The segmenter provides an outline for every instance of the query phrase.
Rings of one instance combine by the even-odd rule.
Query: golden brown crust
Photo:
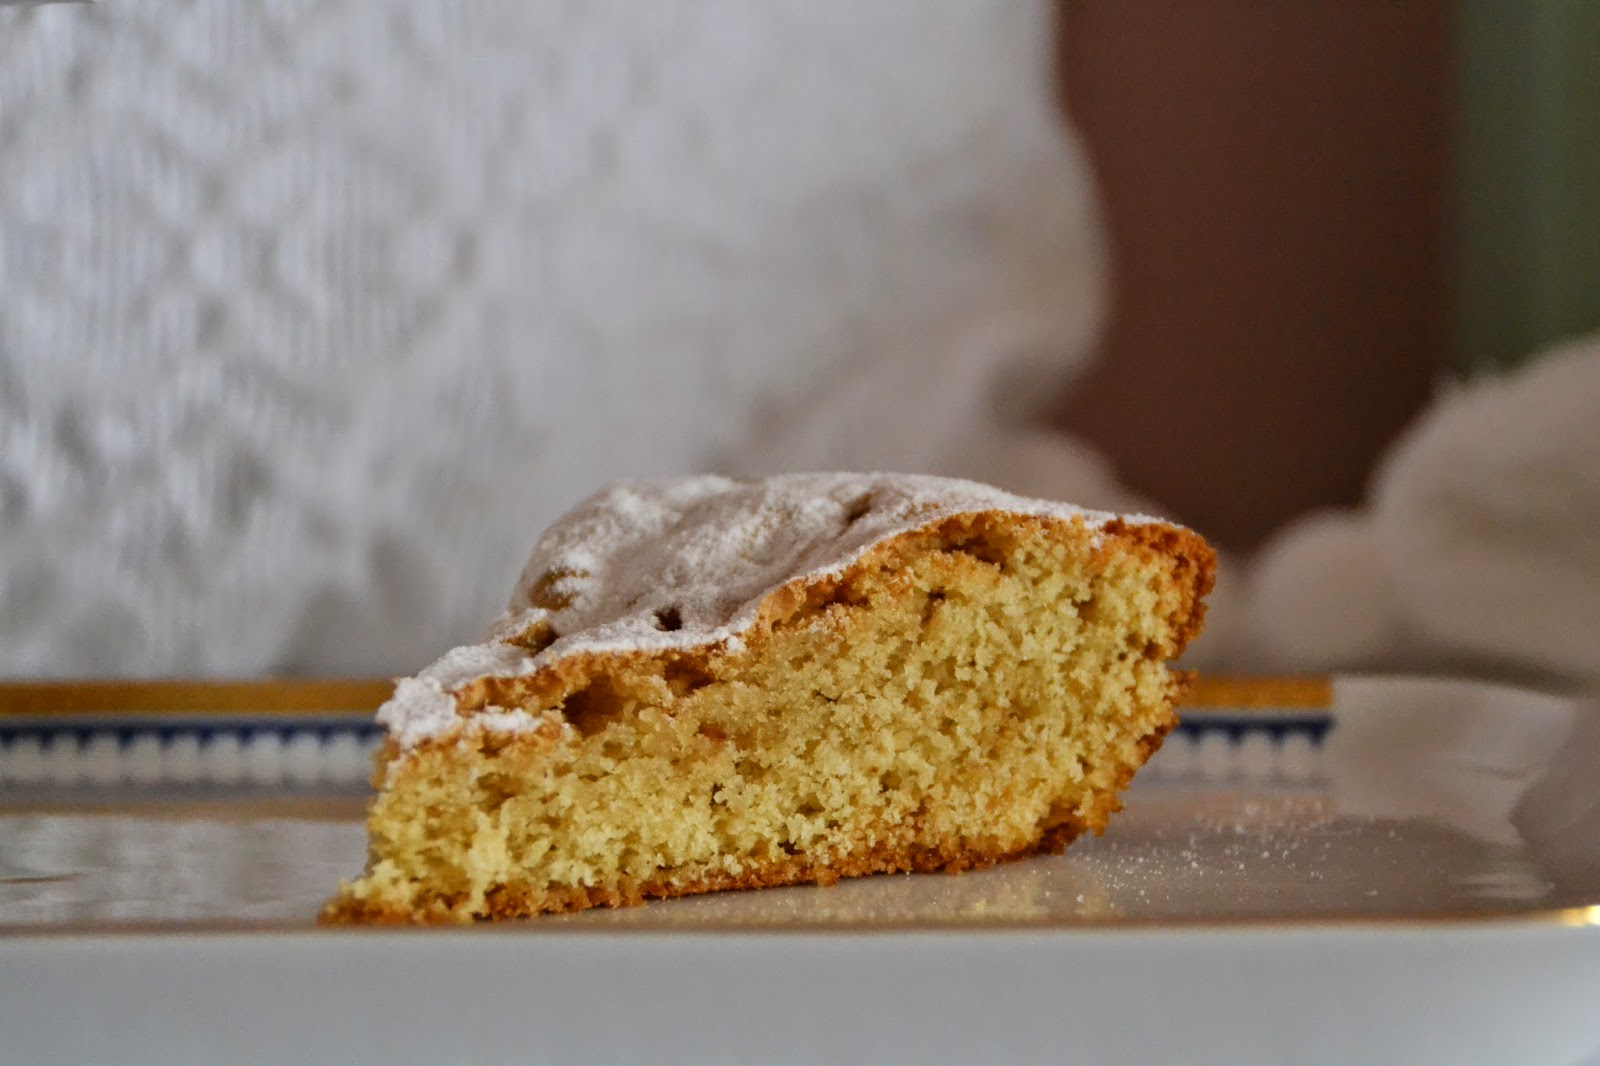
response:
[[[848,596],[863,573],[892,570],[903,558],[932,543],[948,544],[979,543],[994,536],[1014,540],[1029,526],[1051,529],[1088,544],[1099,541],[1098,553],[1110,553],[1115,542],[1140,557],[1171,560],[1174,585],[1183,596],[1172,608],[1171,644],[1161,650],[1164,658],[1176,658],[1204,627],[1204,597],[1214,588],[1216,556],[1200,536],[1184,527],[1163,523],[1129,523],[1119,518],[1092,532],[1081,520],[997,512],[978,512],[958,515],[882,540],[839,573],[798,577],[767,594],[750,629],[740,635],[747,649],[777,630]],[[729,653],[719,644],[685,650],[584,653],[563,656],[523,676],[480,678],[456,691],[457,713],[465,717],[490,707],[557,703],[599,674],[646,668],[647,663],[665,660],[714,678],[719,661]]]
[[[1202,599],[1214,590],[1216,574],[1216,554],[1200,536],[1187,528],[1163,523],[1128,524],[1119,519],[1107,525],[1104,532],[1120,539],[1136,552],[1145,556],[1172,560],[1174,585],[1183,596],[1171,614],[1172,644],[1165,650],[1167,658],[1176,658],[1203,630],[1206,607]]]

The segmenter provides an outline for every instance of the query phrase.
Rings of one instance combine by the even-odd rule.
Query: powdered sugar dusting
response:
[[[454,649],[416,677],[399,681],[394,697],[379,710],[379,720],[403,748],[458,727],[452,692],[482,677],[527,674],[563,656],[586,653],[642,651],[738,644],[768,593],[795,579],[837,573],[881,540],[961,514],[988,511],[1077,519],[1093,530],[1120,516],[1012,494],[973,482],[917,475],[874,474],[801,474],[749,482],[707,475],[656,483],[623,482],[606,488],[558,521],[541,537],[515,588],[508,613],[498,621],[483,644]],[[543,624],[554,640],[535,654],[509,640]],[[495,727],[513,729],[537,720],[508,713]],[[1142,516],[1121,516],[1128,523],[1154,521]]]

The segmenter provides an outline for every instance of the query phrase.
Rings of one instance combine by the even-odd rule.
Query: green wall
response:
[[[1477,374],[1513,366],[1552,340],[1600,328],[1600,0],[1461,0],[1459,8],[1461,123],[1458,135],[1460,201],[1458,207],[1457,349],[1463,373]]]

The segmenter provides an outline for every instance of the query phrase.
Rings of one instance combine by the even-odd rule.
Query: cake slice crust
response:
[[[875,541],[840,568],[797,576],[764,593],[736,639],[676,646],[577,649],[524,670],[474,678],[450,691],[456,722],[385,746],[369,818],[369,869],[328,903],[322,918],[334,922],[458,922],[640,903],[648,898],[839,879],[874,872],[960,870],[1063,848],[1081,832],[1103,830],[1123,788],[1177,720],[1172,709],[1187,679],[1166,666],[1199,631],[1215,558],[1197,535],[1170,524],[993,509],[943,514]],[[546,618],[527,619],[499,639],[537,657],[557,638]],[[562,581],[539,574],[529,584],[556,602]],[[656,609],[665,633],[683,620]]]

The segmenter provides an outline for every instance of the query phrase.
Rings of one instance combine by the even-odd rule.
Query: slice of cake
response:
[[[639,903],[653,897],[809,882],[887,871],[953,871],[1063,848],[1083,830],[1102,831],[1122,789],[1170,729],[1186,677],[1166,666],[1200,630],[1215,557],[1198,535],[1172,524],[1021,498],[970,482],[896,475],[819,474],[746,482],[713,477],[610,487],[555,524],[539,542],[504,615],[483,644],[454,649],[418,676],[402,680],[378,717],[388,730],[369,815],[369,867],[325,906],[324,921],[456,922]]]

